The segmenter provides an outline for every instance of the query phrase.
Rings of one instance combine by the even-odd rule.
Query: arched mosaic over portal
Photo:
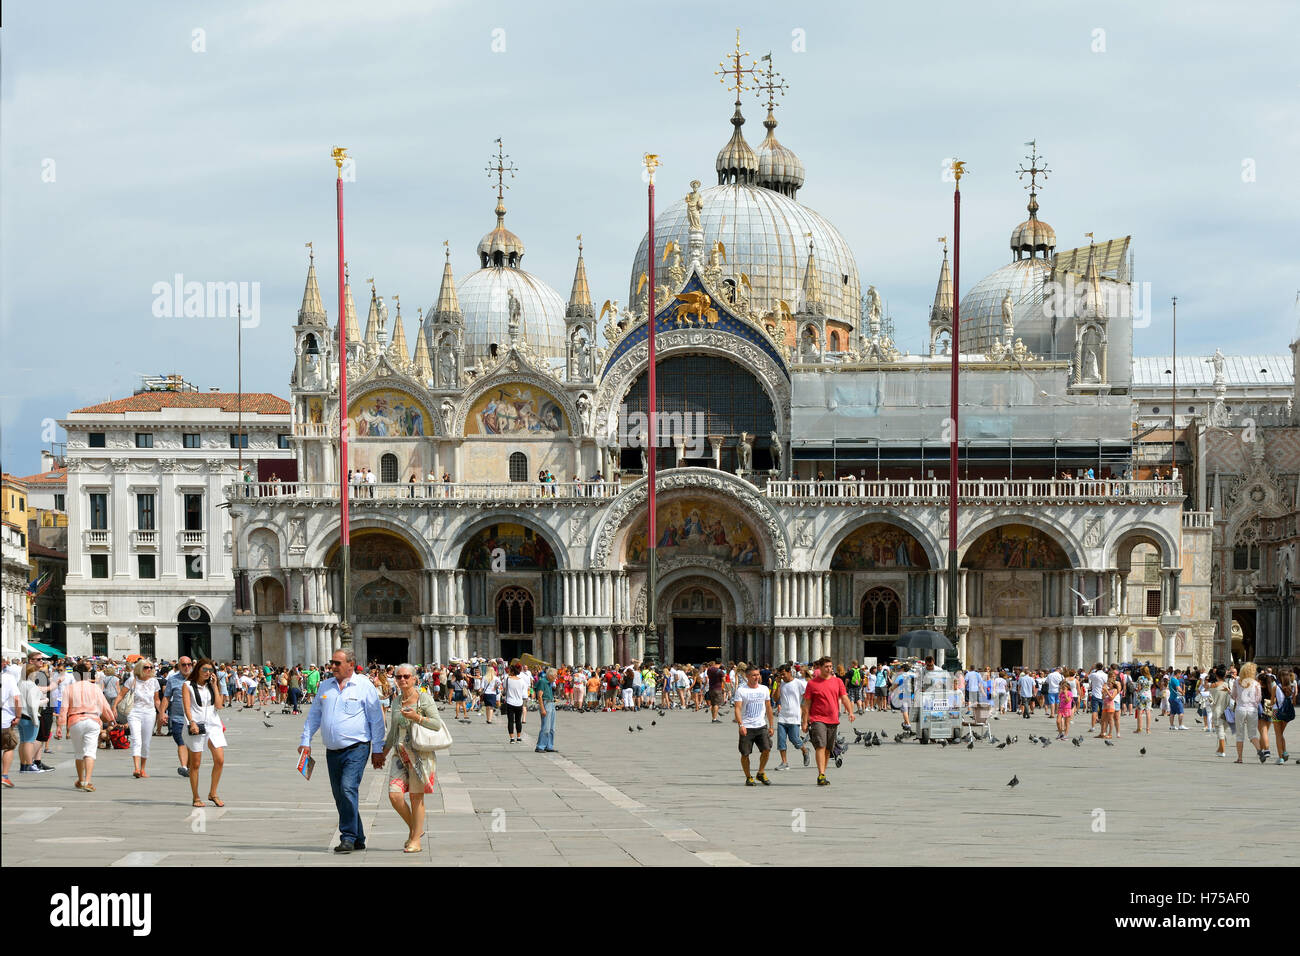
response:
[[[1021,569],[1064,570],[1069,568],[1069,562],[1062,548],[1047,535],[1038,529],[1026,525],[1013,524],[996,527],[982,535],[968,550],[962,562],[962,567],[983,570]]]
[[[910,533],[894,525],[883,522],[873,522],[856,529],[840,544],[831,560],[831,569],[839,571],[869,570],[883,568],[928,568],[929,564],[923,547]]]
[[[504,551],[507,570],[554,570],[556,566],[555,556],[550,545],[531,528],[514,523],[502,522],[483,529],[467,542],[462,550],[459,567],[465,570],[490,570],[492,566],[492,552],[499,548]]]
[[[683,556],[695,556],[715,558],[733,566],[761,566],[763,561],[757,537],[750,526],[734,512],[714,500],[694,497],[674,498],[659,505],[656,524],[658,557],[660,561]],[[627,537],[626,563],[631,566],[645,565],[647,559],[648,541],[647,532],[648,514],[641,517],[633,526]]]

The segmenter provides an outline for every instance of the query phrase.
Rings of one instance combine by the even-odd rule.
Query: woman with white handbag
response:
[[[386,759],[391,751],[389,795],[393,807],[409,828],[409,836],[403,848],[407,854],[421,851],[420,839],[424,831],[425,812],[424,795],[433,793],[436,771],[435,750],[448,748],[451,744],[450,734],[439,716],[433,697],[418,686],[414,665],[402,664],[395,671],[400,711],[392,716],[382,754]]]

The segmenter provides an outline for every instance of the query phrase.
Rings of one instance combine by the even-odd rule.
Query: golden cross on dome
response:
[[[761,72],[755,64],[748,67],[743,67],[743,58],[750,57],[750,63],[753,64],[752,55],[746,51],[741,52],[740,43],[740,31],[737,27],[736,34],[736,44],[735,51],[727,56],[720,63],[720,69],[714,72],[723,84],[736,93],[738,103],[742,91],[753,88],[744,86],[746,76],[759,75]],[[727,60],[731,60],[733,65],[727,66]],[[728,77],[734,77],[728,85]]]
[[[770,113],[774,109],[775,97],[782,96],[789,85],[781,78],[781,74],[773,70],[772,56],[770,52],[759,59],[767,62],[767,68],[765,74],[765,82],[758,83],[757,90],[767,90],[767,108]]]
[[[498,200],[503,201],[503,189],[511,188],[504,183],[504,177],[507,172],[513,179],[516,168],[512,162],[508,163],[509,157],[503,153],[502,139],[498,137],[494,140],[498,146],[498,153],[495,166],[489,165],[486,170],[491,178],[494,173],[497,179],[497,186]]]
[[[1045,181],[1047,177],[1047,173],[1051,171],[1044,160],[1044,167],[1037,167],[1036,141],[1029,141],[1024,144],[1031,146],[1031,156],[1027,157],[1030,161],[1030,166],[1026,169],[1022,164],[1018,171],[1018,179],[1027,174],[1031,176],[1031,182],[1026,188],[1036,194],[1036,179],[1040,174]]]

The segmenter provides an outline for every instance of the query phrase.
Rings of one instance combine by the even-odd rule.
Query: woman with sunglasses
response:
[[[224,705],[215,677],[215,665],[211,659],[203,658],[195,663],[183,687],[182,700],[186,723],[185,741],[188,752],[188,775],[192,792],[192,806],[203,807],[198,792],[199,777],[203,749],[211,747],[213,755],[213,768],[208,798],[216,807],[224,807],[224,802],[216,795],[224,764],[224,750],[227,744],[218,712]]]
[[[412,740],[411,726],[414,722],[431,731],[441,730],[442,726],[433,697],[417,684],[414,665],[402,664],[396,668],[395,679],[398,689],[399,712],[394,715],[388,729],[382,755],[386,759],[390,751],[394,751],[390,768],[389,798],[394,808],[408,826],[408,838],[404,845],[404,853],[415,853],[421,851],[420,838],[424,831],[425,814],[424,795],[433,793],[436,771],[435,752],[417,749]]]
[[[146,765],[150,752],[150,744],[159,707],[160,687],[153,664],[145,659],[136,660],[131,676],[122,681],[119,692],[113,703],[113,710],[117,714],[118,706],[129,690],[134,696],[132,706],[127,719],[131,740],[134,769],[133,778],[147,778]]]

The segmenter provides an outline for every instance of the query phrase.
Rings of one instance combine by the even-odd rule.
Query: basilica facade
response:
[[[392,663],[528,653],[556,663],[604,663],[645,657],[647,605],[654,600],[663,661],[814,659],[826,652],[840,660],[889,656],[900,632],[946,624],[949,408],[953,294],[947,248],[935,260],[937,279],[925,354],[906,355],[896,346],[875,285],[863,287],[853,250],[830,222],[800,200],[806,172],[796,153],[778,141],[770,98],[762,143],[749,146],[739,99],[708,185],[686,181],[635,251],[625,304],[591,295],[580,243],[568,299],[524,269],[525,243],[509,229],[499,188],[494,226],[477,245],[477,269],[456,277],[448,247],[431,307],[411,320],[371,288],[363,334],[348,281],[340,336],[323,303],[313,262],[297,318],[290,390],[296,481],[233,483],[224,491],[235,523],[236,635],[247,659],[321,663],[341,637],[339,420],[348,431],[349,469],[376,478],[350,484],[351,564],[346,606],[359,659]],[[1120,660],[1207,664],[1213,655],[1208,516],[1189,510],[1180,482],[1132,467],[1130,265],[1128,237],[1057,252],[1054,229],[1038,217],[1035,152],[1028,219],[1011,229],[1009,264],[974,284],[961,302],[958,561],[959,656],[966,665],[1080,665]],[[647,593],[647,454],[656,454],[658,589]],[[660,435],[646,436],[648,335],[655,323]],[[339,409],[339,373],[346,363],[349,407]]]

